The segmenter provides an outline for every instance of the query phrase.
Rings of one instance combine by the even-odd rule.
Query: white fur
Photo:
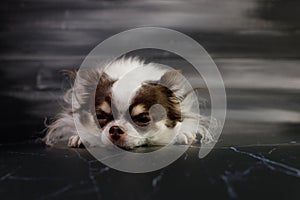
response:
[[[117,80],[112,87],[112,98],[120,115],[118,119],[116,119],[105,126],[104,129],[99,129],[94,118],[90,112],[81,113],[76,113],[76,110],[80,108],[95,90],[93,88],[97,83],[103,72],[101,69],[93,69],[77,76],[76,83],[66,94],[64,98],[66,106],[51,125],[48,126],[48,130],[45,139],[46,144],[52,145],[60,141],[69,140],[68,146],[73,147],[79,147],[82,139],[86,140],[89,136],[98,136],[104,144],[110,142],[109,137],[109,127],[116,125],[120,126],[126,130],[126,136],[121,143],[116,142],[117,145],[124,147],[131,148],[145,144],[156,145],[161,145],[170,143],[189,144],[195,141],[197,132],[202,136],[201,142],[207,143],[213,141],[213,135],[207,128],[212,120],[195,112],[195,106],[198,106],[198,102],[195,102],[194,92],[184,98],[184,94],[188,91],[180,81],[175,85],[167,85],[172,90],[176,90],[175,94],[181,98],[180,107],[181,105],[182,119],[174,128],[170,128],[166,127],[163,121],[158,122],[152,125],[150,130],[145,131],[141,133],[137,131],[131,123],[127,121],[124,115],[129,106],[130,102],[136,91],[145,81],[158,81],[169,69],[161,65],[152,63],[146,64],[138,58],[121,58],[121,59],[108,63],[104,70],[112,79]],[[88,127],[88,131],[75,126],[74,120],[85,128]],[[76,98],[72,111],[72,93]],[[85,138],[79,138],[77,130],[84,134]],[[90,145],[98,145],[96,141]],[[81,122],[84,117],[85,125]]]
[[[114,85],[112,89],[112,93],[114,102],[120,112],[124,112],[128,109],[130,102],[136,91],[145,81],[156,81],[160,79],[160,77],[168,70],[163,68],[158,65],[152,63],[148,64],[144,64],[140,63],[142,65],[139,67],[137,67],[130,71],[125,74],[122,75]]]

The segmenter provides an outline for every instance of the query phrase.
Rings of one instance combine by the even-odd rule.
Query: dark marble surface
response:
[[[199,147],[193,146],[180,158],[172,164],[163,169],[151,173],[131,174],[117,171],[102,164],[91,156],[85,149],[57,148],[48,148],[35,144],[9,144],[0,146],[1,165],[0,188],[0,195],[6,199],[97,199],[148,199],[200,199],[204,198],[217,199],[298,199],[299,193],[299,181],[300,175],[299,152],[300,148],[299,143],[292,143],[249,145],[242,146],[216,147],[205,159],[198,159],[198,153]]]

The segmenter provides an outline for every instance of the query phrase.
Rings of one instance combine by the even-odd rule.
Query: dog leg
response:
[[[69,147],[78,148],[82,145],[82,143],[80,139],[79,135],[74,135],[70,137],[68,143],[68,145]]]

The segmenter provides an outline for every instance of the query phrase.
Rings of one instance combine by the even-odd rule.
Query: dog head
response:
[[[79,79],[81,88],[76,88],[82,91],[79,103],[81,106],[90,105],[91,94],[95,93],[94,100],[95,120],[99,125],[101,137],[107,139],[119,147],[130,148],[147,144],[167,144],[175,137],[178,125],[182,122],[183,116],[181,103],[185,97],[186,89],[186,81],[180,72],[160,67],[155,64],[144,64],[142,61],[134,59],[123,60],[114,62],[110,64],[103,70],[88,70],[82,73]],[[81,120],[82,122],[87,120]]]

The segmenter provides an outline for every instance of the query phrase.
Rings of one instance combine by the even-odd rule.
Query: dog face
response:
[[[118,87],[117,84],[124,84],[124,81],[116,80],[105,73],[102,74],[96,89],[95,100],[95,107],[96,117],[100,127],[102,135],[108,138],[112,142],[117,145],[124,148],[131,148],[147,144],[169,143],[175,135],[175,128],[178,123],[182,121],[180,103],[180,98],[167,85],[174,84],[178,84],[175,77],[179,75],[177,71],[168,71],[163,73],[159,80],[150,80],[146,77],[140,78],[134,88],[131,88],[133,92],[128,92],[125,98],[124,95],[124,87]]]
[[[59,141],[65,140],[69,139],[68,145],[72,147],[79,147],[82,142],[86,145],[93,145],[91,146],[114,144],[123,148],[132,148],[146,144],[153,145],[163,145],[171,143],[186,144],[191,144],[196,138],[197,133],[201,135],[201,142],[209,142],[213,141],[213,136],[208,128],[211,123],[213,127],[217,127],[217,122],[212,124],[209,118],[200,114],[198,100],[191,87],[183,76],[177,71],[161,65],[153,63],[146,64],[138,58],[122,58],[106,64],[104,68],[96,68],[81,70],[76,73],[72,72],[70,75],[76,79],[72,88],[67,91],[64,97],[66,108],[62,110],[57,119],[49,126],[45,138],[46,145],[52,145]],[[101,139],[100,145],[98,139],[89,140],[90,136],[94,136]]]
[[[75,121],[80,123],[80,127],[85,127],[76,132],[84,133],[88,138],[88,132],[93,135],[100,136],[103,145],[111,143],[123,148],[131,148],[147,144],[152,145],[165,145],[170,143],[189,144],[196,140],[197,128],[202,136],[202,140],[211,140],[211,136],[207,129],[209,121],[206,117],[199,115],[198,111],[199,107],[198,101],[186,79],[177,71],[161,65],[152,63],[146,64],[140,60],[132,59],[120,59],[109,64],[103,69],[91,69],[78,72],[72,91],[75,101],[72,105],[73,113],[75,112]]]

